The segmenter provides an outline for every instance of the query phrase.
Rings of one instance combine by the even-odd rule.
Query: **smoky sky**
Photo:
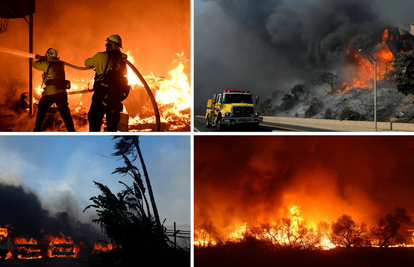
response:
[[[278,217],[283,209],[299,206],[304,218],[312,225],[325,220],[332,221],[346,213],[359,222],[375,223],[380,218],[391,212],[397,206],[405,208],[411,215],[414,211],[414,181],[412,177],[413,168],[412,164],[414,148],[414,140],[407,136],[239,136],[196,136],[194,143],[194,208],[195,228],[204,223],[212,222],[216,228],[222,229],[234,223],[255,222],[268,222]]]
[[[388,27],[401,27],[409,30],[409,14],[396,8],[394,2],[367,0],[351,0],[347,1],[335,0],[296,1],[267,0],[258,2],[251,0],[231,0],[227,1],[209,0],[196,0],[194,10],[194,60],[195,114],[205,114],[205,101],[215,93],[227,89],[238,89],[249,90],[261,97],[262,101],[271,97],[276,90],[287,92],[296,84],[305,82],[324,71],[341,72],[345,65],[352,64],[353,59],[345,52],[350,46],[355,52],[358,48],[369,49],[380,40],[382,31]],[[403,3],[404,9],[414,5]]]
[[[75,223],[68,212],[64,211],[52,214],[47,210],[43,208],[37,195],[33,192],[27,191],[21,186],[17,186],[4,184],[0,184],[0,226],[9,225],[13,227],[12,231],[15,235],[32,238],[36,238],[41,234],[41,230],[45,230],[45,233],[57,235],[61,232],[68,234]]]

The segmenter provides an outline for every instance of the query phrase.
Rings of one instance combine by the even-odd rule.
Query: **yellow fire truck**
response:
[[[263,117],[259,117],[259,112],[254,106],[252,94],[248,91],[234,90],[225,90],[222,93],[214,94],[213,99],[208,99],[205,118],[207,127],[215,127],[219,130],[222,130],[224,126],[239,124],[250,124],[256,126],[263,121]],[[259,96],[256,96],[255,104],[257,104],[259,100]]]

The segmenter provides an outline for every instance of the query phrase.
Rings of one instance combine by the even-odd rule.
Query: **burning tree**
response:
[[[338,246],[344,246],[347,248],[354,246],[362,246],[368,243],[368,234],[369,232],[365,223],[362,223],[359,225],[353,221],[349,215],[343,215],[338,218],[336,222],[332,224],[331,229],[332,227],[332,232],[331,239],[332,243]]]
[[[273,222],[267,222],[255,225],[251,224],[238,227],[224,239],[213,237],[211,231],[211,224],[203,224],[200,230],[196,230],[194,245],[198,247],[203,247],[214,246],[228,242],[241,242],[253,239],[261,243],[271,251],[324,250],[345,247],[343,248],[360,247],[385,247],[390,245],[392,240],[396,240],[399,245],[406,241],[399,232],[402,223],[413,227],[414,223],[411,217],[405,209],[396,207],[394,213],[387,214],[384,218],[380,219],[378,224],[368,227],[366,222],[356,223],[350,216],[345,214],[336,219],[334,222],[322,221],[315,227],[308,227],[300,214],[298,207],[295,206],[288,210],[289,212]]]
[[[384,216],[379,220],[378,225],[372,227],[371,230],[372,234],[378,241],[378,245],[381,247],[386,247],[390,245],[392,239],[396,239],[399,240],[399,243],[404,243],[405,239],[398,232],[402,224],[406,224],[410,226],[414,225],[414,223],[411,218],[407,213],[405,209],[398,207],[394,208],[394,213],[387,214],[384,219]]]
[[[294,215],[290,215],[280,219],[275,223],[266,223],[261,225],[261,234],[260,239],[266,244],[268,244],[271,249],[280,250],[286,249],[290,250],[299,249],[303,246],[303,242],[308,230],[303,222],[301,222],[299,218]]]

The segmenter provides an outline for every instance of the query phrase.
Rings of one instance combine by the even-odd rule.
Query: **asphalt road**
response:
[[[222,132],[339,132],[336,130],[332,130],[319,128],[300,125],[295,125],[279,123],[269,122],[262,122],[258,128],[255,128],[248,125],[244,126],[239,125],[231,126],[226,127]],[[207,128],[206,123],[204,116],[196,115],[194,118],[194,132],[220,132],[216,128],[212,127],[213,128]]]

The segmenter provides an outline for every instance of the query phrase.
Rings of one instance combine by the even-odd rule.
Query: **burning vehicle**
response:
[[[81,230],[80,227],[74,237],[62,234],[62,232],[57,236],[50,234],[45,234],[45,230],[43,230],[34,238],[27,238],[14,234],[10,232],[10,226],[0,228],[0,253],[1,259],[31,259],[54,258],[71,258],[86,257],[92,254],[98,254],[102,252],[107,251],[113,248],[113,244],[108,240],[104,246],[99,242],[91,242],[92,238],[96,240],[99,235],[93,233],[89,231]],[[84,235],[79,234],[81,231]]]
[[[10,246],[10,242],[9,231],[7,227],[0,227],[0,258],[2,259],[6,259],[6,257],[9,252]]]

